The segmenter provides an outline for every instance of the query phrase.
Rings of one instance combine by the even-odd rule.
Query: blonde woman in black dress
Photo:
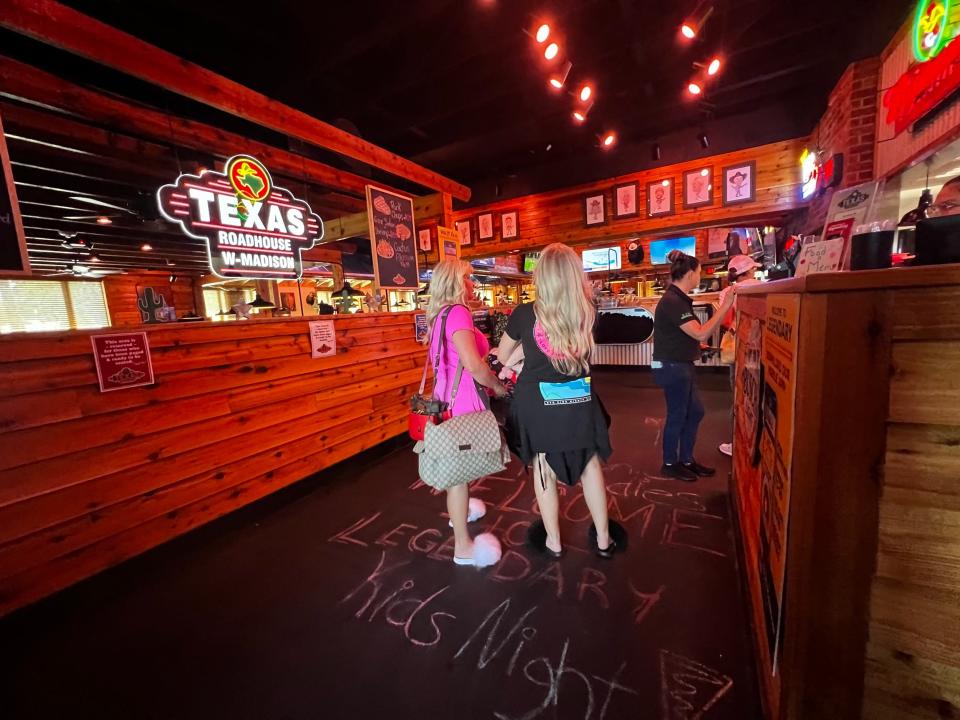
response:
[[[511,315],[498,351],[499,357],[510,358],[518,346],[522,344],[524,361],[516,386],[512,408],[517,453],[528,467],[532,464],[536,496],[546,531],[546,553],[557,559],[563,554],[560,532],[558,482],[571,486],[582,481],[584,496],[596,529],[596,550],[601,557],[612,557],[616,544],[610,539],[605,486],[600,462],[611,455],[606,416],[591,384],[590,357],[594,347],[593,330],[596,315],[579,256],[565,245],[554,244],[543,250],[534,273],[537,301],[519,306]]]

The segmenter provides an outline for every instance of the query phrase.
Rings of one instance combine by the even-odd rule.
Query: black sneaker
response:
[[[693,482],[697,480],[697,474],[693,472],[682,464],[663,464],[660,470],[661,476],[676,479],[687,482]]]
[[[701,477],[710,477],[715,475],[716,471],[714,468],[705,466],[694,461],[687,463],[681,463],[681,466],[695,475]]]

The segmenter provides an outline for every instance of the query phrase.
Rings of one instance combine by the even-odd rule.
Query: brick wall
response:
[[[829,97],[827,110],[818,125],[811,134],[811,146],[819,146],[825,159],[837,153],[842,153],[844,157],[844,169],[841,187],[847,187],[871,180],[875,177],[875,161],[880,72],[880,58],[872,58],[851,64],[844,73]],[[823,226],[828,208],[831,190],[826,195],[812,201],[804,223],[804,232],[814,232]]]

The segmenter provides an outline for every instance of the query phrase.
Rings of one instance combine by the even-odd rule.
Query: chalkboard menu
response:
[[[30,268],[23,229],[18,206],[10,163],[2,125],[0,122],[0,273],[9,274],[30,274]]]
[[[417,245],[412,198],[400,195],[368,185],[366,189],[371,249],[377,286],[384,289],[401,290],[416,290],[419,286],[417,256]]]

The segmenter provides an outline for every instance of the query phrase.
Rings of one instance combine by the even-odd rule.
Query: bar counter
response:
[[[960,265],[816,275],[746,288],[738,294],[737,369],[734,483],[739,531],[754,625],[760,677],[768,718],[779,720],[940,718],[960,715],[960,364]]]
[[[90,331],[0,336],[0,615],[34,601],[404,432],[409,397],[418,387],[425,352],[415,341],[414,313],[384,313],[309,318],[334,321],[337,355],[313,360],[307,318],[166,324]],[[102,393],[99,389],[90,336],[144,330],[148,337],[155,379],[154,385]]]

